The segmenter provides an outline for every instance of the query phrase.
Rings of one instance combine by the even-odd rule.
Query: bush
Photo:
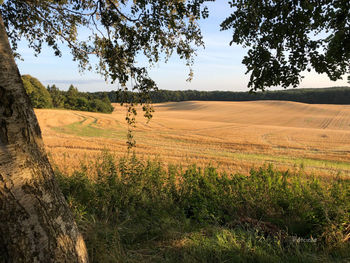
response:
[[[117,163],[111,155],[104,153],[92,167],[84,166],[69,177],[58,173],[58,177],[62,190],[75,214],[78,225],[85,237],[92,262],[216,262],[227,261],[252,262],[306,262],[329,261],[349,257],[350,207],[350,181],[338,178],[325,180],[300,174],[277,171],[271,166],[251,171],[250,176],[218,174],[214,167],[201,168],[194,165],[185,170],[175,166],[166,167],[159,161],[140,161],[134,156],[122,159]]]

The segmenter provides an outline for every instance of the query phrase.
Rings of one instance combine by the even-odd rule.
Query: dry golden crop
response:
[[[303,169],[307,172],[333,176],[339,174],[350,176],[350,106],[338,105],[314,105],[282,101],[226,102],[213,102],[189,101],[159,104],[155,104],[155,113],[153,119],[147,124],[140,111],[134,133],[137,145],[134,149],[137,155],[147,158],[157,157],[167,163],[175,163],[185,167],[189,164],[206,165],[210,164],[228,172],[237,172],[246,173],[253,167],[258,167],[265,163],[272,163],[279,168],[290,169]],[[126,141],[127,125],[125,119],[126,112],[124,107],[115,104],[115,112],[108,114],[63,110],[41,109],[35,110],[43,133],[43,138],[51,159],[59,168],[68,172],[78,167],[81,162],[92,162],[102,149],[107,149],[119,157],[127,153]]]

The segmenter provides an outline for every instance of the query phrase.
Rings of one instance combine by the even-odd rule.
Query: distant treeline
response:
[[[181,91],[161,90],[149,92],[150,98],[153,103],[174,102],[194,100],[201,101],[243,101],[266,100],[278,100],[291,101],[314,104],[350,104],[350,87],[332,87],[330,88],[306,89],[294,89],[273,91],[257,92],[253,93],[247,92],[215,91],[207,91],[187,90]],[[105,92],[79,92],[77,88],[71,85],[67,91],[59,90],[55,85],[49,86],[46,88],[41,84],[39,80],[29,75],[22,75],[24,85],[34,108],[63,108],[77,110],[109,113],[114,110],[110,102],[117,103],[135,101],[139,101],[138,94],[130,91],[123,93],[115,91]],[[143,96],[142,100],[146,99]]]
[[[153,103],[186,101],[192,100],[205,101],[242,101],[265,100],[280,100],[300,102],[314,104],[350,104],[350,87],[333,87],[331,88],[305,89],[296,89],[272,91],[260,92],[253,93],[245,92],[217,91],[205,91],[189,90],[179,91],[161,90],[150,93],[150,98]],[[99,92],[93,93],[100,97],[106,95],[108,96],[111,102],[121,102],[123,97],[117,94],[119,92],[112,91],[110,92]],[[127,97],[132,98],[135,94],[128,92]]]
[[[113,107],[107,95],[108,94],[100,94],[98,95],[94,93],[79,92],[77,88],[70,84],[68,91],[63,91],[58,89],[55,85],[49,86],[46,89],[43,85],[39,80],[29,75],[23,75],[22,78],[24,86],[34,108],[62,108],[74,110],[97,112],[107,113],[111,113],[113,111]]]

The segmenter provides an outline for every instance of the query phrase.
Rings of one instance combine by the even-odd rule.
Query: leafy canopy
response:
[[[197,21],[208,16],[208,10],[203,4],[212,0],[67,0],[54,1],[50,0],[5,0],[0,8],[13,48],[16,49],[16,44],[21,38],[25,38],[38,54],[44,41],[54,49],[56,55],[61,55],[60,42],[67,43],[72,52],[74,60],[78,61],[81,69],[92,69],[90,55],[96,55],[99,61],[94,65],[97,71],[113,82],[118,81],[125,91],[127,82],[132,80],[133,89],[145,95],[151,90],[156,88],[154,81],[148,76],[146,67],[138,65],[136,59],[142,53],[152,65],[164,57],[166,61],[175,51],[191,67],[196,47],[203,45],[202,37]],[[350,0],[230,0],[229,4],[233,10],[232,14],[221,23],[221,30],[234,30],[231,44],[235,43],[250,48],[243,61],[247,68],[247,73],[251,74],[248,86],[253,90],[262,90],[270,86],[295,87],[299,85],[304,71],[313,69],[318,73],[326,73],[331,80],[337,80],[350,71]],[[91,31],[84,40],[80,35],[83,27]]]
[[[244,57],[243,62],[247,68],[247,73],[251,73],[250,80],[248,86],[253,90],[258,90],[267,87],[280,85],[285,88],[291,86],[295,87],[299,85],[305,70],[310,71],[312,67],[317,73],[326,73],[331,80],[341,79],[343,75],[350,72],[350,1],[346,0],[230,0],[230,5],[234,12],[220,25],[222,30],[233,30],[233,37],[231,43],[239,44],[249,48],[248,54]]]
[[[208,9],[202,3],[214,0],[161,0],[157,1],[149,0],[61,0],[57,1],[51,0],[5,0],[0,9],[13,49],[16,50],[18,41],[24,38],[28,40],[29,46],[35,50],[36,54],[40,53],[43,42],[52,47],[56,55],[61,56],[60,42],[67,44],[71,51],[74,59],[78,62],[81,70],[94,68],[112,82],[118,81],[124,90],[129,81],[133,80],[133,89],[143,93],[156,88],[156,84],[148,75],[146,67],[138,65],[136,59],[138,55],[143,54],[151,65],[163,58],[167,59],[175,52],[180,58],[185,60],[188,66],[192,66],[195,47],[203,45],[202,36],[196,20],[208,17]],[[91,65],[91,55],[95,55],[99,59],[95,65]],[[86,35],[86,30],[90,31],[84,40],[82,35]]]

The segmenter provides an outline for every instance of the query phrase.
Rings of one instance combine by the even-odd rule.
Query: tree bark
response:
[[[0,262],[88,262],[85,244],[67,204],[56,182],[45,152],[40,129],[35,115],[25,91],[8,39],[2,18],[0,13]]]

